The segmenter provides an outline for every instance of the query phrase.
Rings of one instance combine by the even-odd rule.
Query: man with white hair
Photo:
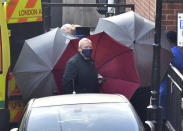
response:
[[[98,73],[95,66],[93,59],[91,58],[92,50],[92,42],[90,39],[86,38],[82,38],[79,42],[78,47],[78,53],[74,56],[67,62],[63,78],[62,83],[62,87],[64,94],[69,94],[74,92],[79,93],[99,93],[99,88]],[[99,77],[101,77],[100,74]]]

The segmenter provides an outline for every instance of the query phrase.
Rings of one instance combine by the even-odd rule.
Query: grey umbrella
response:
[[[140,78],[141,82],[141,86],[150,86],[151,84],[152,67],[153,57],[153,51],[154,33],[155,23],[137,14],[132,11],[129,12],[116,16],[105,18],[100,18],[94,33],[98,33],[104,31],[116,40],[125,45],[133,49],[135,55],[135,59],[136,67],[138,71]],[[162,29],[161,50],[161,63],[160,61],[161,68],[160,72],[161,80],[165,74],[167,70],[172,57],[171,49],[165,35],[165,33]]]
[[[55,80],[52,71],[55,65],[63,53],[64,51],[71,39],[74,39],[74,36],[72,36],[62,31],[58,28],[56,28],[46,33],[36,37],[26,40],[20,54],[15,66],[13,73],[15,77],[16,82],[20,90],[24,100],[26,101],[33,97],[39,97],[53,95],[54,92],[57,91]]]

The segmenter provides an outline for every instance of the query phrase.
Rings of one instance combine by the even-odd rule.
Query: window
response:
[[[0,73],[2,73],[2,44],[1,31],[1,26],[0,28]]]
[[[27,130],[25,131],[136,131],[143,130],[136,116],[127,103],[102,103],[98,104],[88,104],[66,105],[58,106],[44,107],[32,108],[32,110],[28,119]]]

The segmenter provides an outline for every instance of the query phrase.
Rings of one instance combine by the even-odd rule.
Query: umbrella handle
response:
[[[98,83],[101,84],[107,80],[102,76],[103,75],[98,74]]]
[[[100,93],[104,93],[104,87],[103,89],[102,85],[103,84],[99,85],[99,89]]]

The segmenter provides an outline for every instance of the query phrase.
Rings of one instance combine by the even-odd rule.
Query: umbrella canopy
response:
[[[136,67],[140,77],[141,85],[142,86],[150,86],[151,84],[153,54],[154,31],[155,26],[154,22],[151,21],[137,14],[132,11],[116,16],[105,18],[100,18],[100,19],[95,30],[95,33],[103,32],[104,31],[116,40],[122,44],[123,44],[129,47],[134,50],[133,51],[135,56],[135,61]],[[160,67],[161,65],[160,73],[161,79],[163,78],[167,70],[172,57],[171,49],[165,35],[165,33],[162,29],[161,38],[161,48],[160,52],[161,54],[161,58]]]
[[[135,66],[133,52],[131,49],[123,45],[116,41],[108,35],[103,32],[98,34],[92,35],[88,37],[92,42],[93,46],[93,50],[92,57],[94,59],[96,67],[98,71],[106,80],[107,81],[103,83],[102,88],[102,92],[107,93],[119,93],[124,95],[128,98],[130,98],[134,92],[139,86],[139,80],[137,72]],[[71,40],[63,54],[58,62],[54,68],[54,75],[57,82],[59,88],[60,87],[61,87],[61,82],[62,78],[65,68],[66,63],[73,55],[77,53],[78,45],[78,41],[81,39],[73,39],[75,40]],[[60,92],[63,90],[60,88]]]
[[[63,53],[66,47],[70,40],[74,38],[74,37],[62,31],[58,28],[56,28],[51,31],[36,37],[26,40],[18,59],[13,72],[17,84],[20,90],[24,100],[27,100],[33,97],[39,97],[52,95],[57,89],[57,87],[52,71],[55,65]]]

